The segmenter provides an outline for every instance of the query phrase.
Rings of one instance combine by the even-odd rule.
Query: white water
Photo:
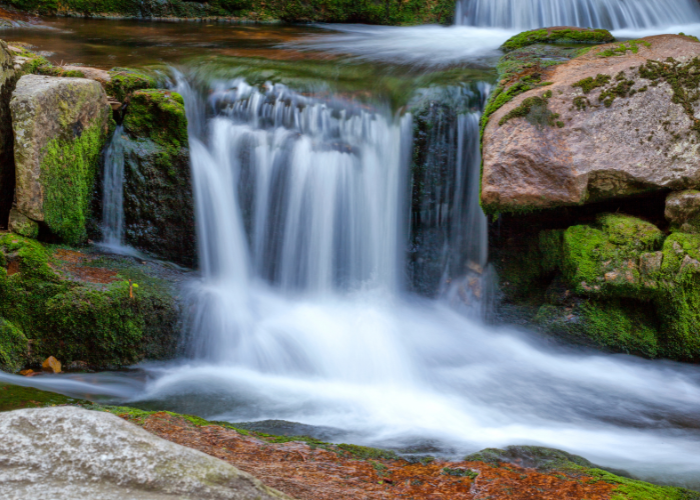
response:
[[[555,26],[572,26],[610,29],[616,37],[624,39],[636,38],[667,33],[700,35],[700,4],[695,0],[462,0],[457,3],[454,23],[452,27],[432,26],[398,27],[353,25],[321,25],[327,29],[338,33],[312,37],[300,43],[290,44],[297,48],[330,52],[363,60],[428,67],[436,67],[467,63],[479,65],[488,64],[500,55],[499,47],[510,37],[525,30]]]
[[[657,28],[682,23],[700,23],[700,5],[694,0],[512,0],[459,0],[457,6],[454,24],[479,27],[496,27],[523,31],[542,27],[561,26],[571,26],[605,28],[610,30]]]

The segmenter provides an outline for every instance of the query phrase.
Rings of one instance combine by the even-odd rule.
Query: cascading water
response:
[[[694,0],[610,0],[459,0],[457,4],[455,24],[479,27],[511,28],[523,30],[555,26],[571,26],[616,29],[642,29],[700,22],[700,5]]]
[[[118,125],[115,130],[110,143],[105,152],[105,163],[103,175],[103,206],[102,229],[104,246],[111,248],[119,248],[123,245],[124,227],[123,187],[124,181],[125,146],[126,140],[122,125]]]

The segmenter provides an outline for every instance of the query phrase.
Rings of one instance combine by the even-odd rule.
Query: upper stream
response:
[[[108,67],[158,63],[175,67],[167,70],[172,87],[184,96],[188,118],[201,276],[185,289],[187,355],[175,362],[142,366],[137,373],[27,378],[0,375],[0,380],[136,405],[165,408],[231,422],[280,418],[315,426],[329,439],[459,456],[483,448],[529,443],[562,448],[604,465],[626,469],[648,479],[697,486],[700,467],[700,372],[699,367],[552,347],[530,333],[485,322],[492,297],[485,218],[478,205],[480,160],[478,118],[496,77],[493,68],[498,46],[517,29],[546,24],[574,24],[613,27],[621,36],[682,31],[700,34],[700,20],[700,9],[689,0],[667,2],[611,0],[463,0],[455,17],[464,26],[399,28],[354,26],[315,28],[142,23],[119,21],[54,20],[52,30],[5,30],[0,37],[26,42],[53,53],[53,59]],[[118,245],[121,221],[110,214],[108,239]],[[424,141],[422,165],[411,164],[416,140]],[[108,159],[118,169],[119,142],[115,142]],[[428,134],[418,134],[418,119],[432,121]],[[109,186],[120,190],[118,173]],[[104,199],[119,204],[119,194]]]

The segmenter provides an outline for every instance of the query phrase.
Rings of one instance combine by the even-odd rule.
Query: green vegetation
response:
[[[153,17],[196,18],[220,16],[262,22],[336,22],[398,25],[436,23],[451,25],[454,13],[454,0],[389,0],[385,2],[376,2],[372,0],[213,0],[207,3],[191,2],[184,0],[169,0],[162,2],[141,2],[137,0],[8,0],[11,5],[21,10],[46,14],[77,15],[89,17],[114,16],[145,18]]]
[[[66,365],[78,360],[94,367],[115,367],[133,364],[146,358],[163,359],[173,355],[177,341],[177,307],[169,285],[161,280],[147,276],[125,263],[111,283],[82,283],[59,269],[61,264],[52,257],[50,250],[35,241],[12,234],[0,236],[0,252],[12,273],[0,267],[0,316],[14,325],[15,348],[10,367],[15,369],[23,365],[35,366],[51,354]],[[23,344],[17,331],[32,341],[30,353],[25,349],[18,358]],[[128,279],[136,279],[140,287],[130,290]],[[89,267],[86,271],[103,271],[103,268]]]
[[[157,87],[157,82],[155,78],[144,71],[127,68],[113,68],[109,73],[111,80],[105,84],[105,90],[107,94],[115,98],[120,102],[124,102],[129,95],[138,90],[152,89]]]
[[[24,364],[29,345],[28,341],[22,331],[6,320],[0,318],[0,370],[8,372],[16,372],[20,370]]]
[[[49,228],[66,243],[76,245],[83,243],[87,238],[86,225],[90,215],[90,207],[100,154],[105,140],[104,128],[99,122],[84,130],[78,137],[57,137],[47,144],[41,165],[42,184],[45,190],[43,209],[45,214],[45,221]]]
[[[557,113],[552,113],[548,108],[549,99],[553,96],[551,91],[547,91],[540,96],[535,96],[524,99],[520,105],[512,110],[499,121],[499,125],[502,126],[510,120],[516,118],[524,118],[530,123],[540,128],[547,126],[556,126],[560,128],[564,126],[563,122],[556,121],[561,116]]]
[[[573,84],[572,86],[581,88],[583,90],[584,94],[588,94],[595,89],[607,85],[611,81],[611,77],[608,75],[599,74],[594,78],[588,77]]]
[[[597,57],[605,58],[607,57],[624,56],[628,52],[632,52],[633,54],[637,54],[639,50],[639,45],[646,47],[651,47],[651,43],[647,41],[643,40],[632,40],[628,42],[624,42],[618,45],[601,51],[596,54]]]
[[[597,44],[614,42],[616,40],[609,31],[602,29],[574,29],[570,28],[560,29],[545,28],[521,33],[511,38],[503,44],[502,49],[506,52],[508,52],[539,43],[580,43]]]
[[[0,385],[0,412],[33,407],[41,407],[72,404],[77,404],[90,405],[88,401],[72,398],[55,393],[40,390],[29,387],[25,387],[13,385]]]
[[[461,477],[467,477],[471,479],[475,479],[479,476],[479,472],[468,469],[457,469],[445,467],[443,468],[441,473],[444,475],[456,476]]]
[[[126,130],[136,137],[147,137],[163,147],[176,151],[187,144],[188,139],[187,132],[187,121],[185,113],[184,102],[182,96],[174,92],[163,90],[150,89],[135,91],[131,96],[128,112],[124,120],[124,126]]]

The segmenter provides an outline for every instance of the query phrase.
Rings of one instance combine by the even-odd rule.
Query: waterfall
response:
[[[613,29],[639,29],[661,27],[700,22],[700,6],[695,0],[503,0],[458,0],[454,24],[479,27],[509,28],[523,30],[555,26],[574,26]]]
[[[261,280],[285,294],[338,294],[368,287],[398,292],[402,279],[405,217],[404,200],[407,182],[405,174],[411,136],[409,115],[399,118],[351,103],[304,96],[281,85],[268,85],[265,91],[252,87],[241,79],[215,86],[206,103],[181,79],[177,89],[185,96],[190,116],[195,109],[200,115],[191,120],[190,141],[198,227],[199,252],[204,286],[198,291],[192,329],[195,356],[214,358],[234,355],[243,363],[258,363],[235,348],[251,333],[250,316],[240,306],[250,300],[250,283]],[[267,359],[266,366],[275,365]]]
[[[103,245],[109,248],[119,248],[123,245],[124,229],[123,225],[124,221],[123,191],[124,179],[125,147],[127,140],[124,134],[123,125],[118,125],[115,130],[110,143],[105,152],[105,161],[103,177],[103,208],[102,221]]]

